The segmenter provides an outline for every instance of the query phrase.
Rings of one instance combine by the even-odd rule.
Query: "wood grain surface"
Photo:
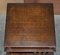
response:
[[[16,3],[12,4],[14,3],[10,3],[9,5],[8,3],[7,10],[7,14],[6,23],[5,38],[5,47],[38,47],[36,48],[40,47],[38,48],[44,47],[42,48],[46,47],[51,48],[55,48],[55,37],[54,22],[54,15],[53,17],[54,14],[53,9],[53,5],[49,3],[50,4],[45,3],[39,4],[34,4],[28,3],[30,4],[26,3],[28,4],[21,4],[17,3],[19,4]]]
[[[36,52],[38,53],[7,53],[7,55],[53,55],[53,52],[48,53],[50,52],[38,52],[40,53]]]
[[[60,15],[60,0],[24,0],[24,3],[53,3],[54,9],[54,14],[56,15]]]

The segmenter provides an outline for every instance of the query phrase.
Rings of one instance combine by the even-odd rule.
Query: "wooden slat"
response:
[[[15,48],[17,47],[13,48],[9,48],[9,47],[4,50],[7,52],[54,52],[54,49],[44,48],[27,48],[29,47],[23,48]]]
[[[33,53],[14,53],[16,52],[12,53],[13,52],[5,54],[8,55],[33,55]]]
[[[30,53],[26,53],[28,52],[24,53],[25,52],[21,53],[15,52],[17,53],[13,52],[10,52],[9,54],[9,52],[5,55],[54,55],[53,52],[48,52],[48,54],[46,52],[42,52],[36,53],[37,52],[33,53],[34,52]]]

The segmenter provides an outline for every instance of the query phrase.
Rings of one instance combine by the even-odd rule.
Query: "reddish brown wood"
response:
[[[15,53],[9,52],[11,53],[7,53],[7,55],[53,55],[53,52],[48,53],[50,52],[41,52],[37,53],[39,52],[35,53],[26,53],[28,52],[24,53],[17,53],[13,52]]]
[[[53,0],[24,0],[24,3],[53,3]]]
[[[55,13],[54,11],[54,13],[57,15],[60,15],[60,0],[53,0],[54,8]]]
[[[7,53],[8,52],[54,52],[54,49],[50,48],[52,49],[48,48],[33,48],[35,47],[30,48],[26,47],[27,48],[21,48],[23,47],[20,48],[16,47],[18,48],[14,47],[10,48],[9,47],[5,49]]]
[[[59,15],[60,15],[60,0],[24,0],[24,3],[53,3],[54,7],[54,14]]]
[[[12,53],[13,52],[9,53],[8,51],[7,55],[33,55],[33,53],[14,53],[16,52]]]
[[[37,52],[39,47],[39,49],[43,48],[44,49],[46,49],[47,48],[53,50],[51,51],[55,50],[55,46],[56,48],[55,43],[55,38],[54,23],[54,19],[53,6],[54,5],[45,3],[39,4],[21,4],[17,3],[19,4],[15,3],[16,4],[10,3],[12,4],[8,4],[7,9],[7,16],[6,23],[5,38],[5,49],[9,49],[7,51],[15,50],[11,48],[17,48],[18,49],[22,47],[23,49],[23,47],[27,47],[28,49],[33,48],[37,48],[36,49]],[[35,49],[34,49],[31,51],[29,49],[29,53],[30,52],[35,51]],[[40,51],[42,50],[39,50]]]

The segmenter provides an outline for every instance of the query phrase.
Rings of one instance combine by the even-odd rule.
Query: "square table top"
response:
[[[50,4],[46,3],[37,3],[39,4],[35,3],[34,4],[32,3],[9,3],[7,6],[7,12],[6,21],[5,36],[5,47],[48,47],[55,48],[56,44],[55,43],[55,32],[54,19],[53,4],[48,3]]]

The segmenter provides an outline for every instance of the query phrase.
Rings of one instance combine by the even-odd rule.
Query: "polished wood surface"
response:
[[[16,48],[26,47],[31,48],[32,47],[41,49],[39,48],[41,48],[55,49],[56,45],[55,47],[55,38],[54,23],[54,15],[53,17],[54,13],[53,10],[53,6],[54,5],[45,3],[39,4],[27,4],[29,3],[25,4],[21,4],[17,3],[19,4],[15,3],[14,4],[12,3],[10,4],[8,4],[7,9],[7,16],[6,23],[5,38],[5,48],[12,49],[10,48],[18,47]]]
[[[54,14],[56,15],[60,15],[60,0],[24,0],[24,3],[53,3],[54,7]]]

